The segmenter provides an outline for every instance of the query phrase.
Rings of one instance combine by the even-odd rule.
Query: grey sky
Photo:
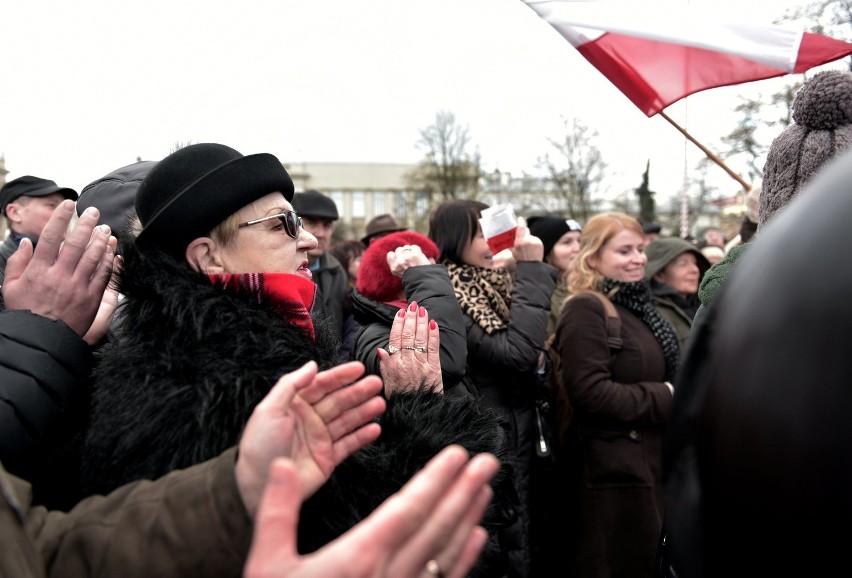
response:
[[[598,143],[610,167],[609,188],[613,194],[637,185],[647,158],[652,160],[651,187],[664,194],[677,192],[683,175],[684,138],[660,118],[647,118],[554,31],[519,0],[282,0],[80,1],[0,0],[3,86],[0,92],[0,149],[12,178],[31,173],[77,188],[139,157],[148,161],[164,157],[176,143],[214,141],[230,145],[245,153],[271,152],[284,161],[347,161],[416,162],[422,155],[415,147],[419,129],[431,123],[437,110],[451,110],[469,128],[487,169],[534,170],[536,159],[548,150],[547,137],[559,137],[562,117],[577,117],[600,133]],[[771,93],[771,80],[756,85],[726,88],[690,97],[688,120],[680,103],[669,108],[670,115],[686,123],[697,137],[712,147],[719,135],[729,131],[737,94]],[[796,2],[772,0],[715,0],[712,5],[767,24]],[[720,171],[719,181],[733,192],[737,185]],[[701,154],[689,148],[688,167]]]

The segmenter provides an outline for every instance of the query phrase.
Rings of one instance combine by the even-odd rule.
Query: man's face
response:
[[[21,196],[7,206],[6,213],[13,230],[17,233],[38,238],[54,210],[66,198],[60,193],[54,193],[49,195],[38,197]]]
[[[309,256],[313,259],[321,257],[326,251],[330,241],[334,228],[335,220],[302,216],[303,228],[313,235],[317,240],[317,247],[307,252]]]

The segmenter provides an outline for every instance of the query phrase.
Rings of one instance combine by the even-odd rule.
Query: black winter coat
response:
[[[555,287],[557,271],[554,267],[541,262],[520,262],[517,267],[511,297],[510,320],[506,328],[489,334],[469,316],[464,315],[468,350],[468,376],[481,393],[485,405],[497,411],[503,418],[508,431],[509,446],[515,457],[515,485],[521,501],[519,516],[523,522],[522,527],[529,524],[528,502],[531,490],[530,478],[535,446],[537,440],[534,407],[539,380],[537,368],[546,338],[546,331],[551,308],[551,297]],[[518,552],[515,556],[515,565],[521,568],[529,563],[529,554]],[[518,539],[525,540],[529,533],[528,529]]]
[[[317,342],[312,341],[300,330],[250,296],[226,292],[165,254],[139,251],[126,241],[119,288],[125,297],[120,337],[103,352],[96,367],[90,428],[86,437],[83,481],[90,491],[105,491],[132,479],[157,477],[169,471],[204,461],[236,443],[252,410],[280,376],[313,359],[323,368],[336,364],[338,342],[322,324],[316,324]],[[500,455],[502,439],[496,417],[480,409],[474,400],[418,392],[391,396],[381,419],[382,438],[348,459],[304,508],[299,536],[303,550],[319,547],[366,516],[385,497],[400,488],[420,467],[448,443],[459,443],[473,453],[488,451]],[[491,559],[488,555],[480,568],[485,569]]]
[[[85,378],[91,365],[91,355],[88,345],[65,324],[24,311],[5,311],[0,314],[0,459],[9,472],[31,482],[34,502],[55,509],[68,509],[76,502],[76,457],[69,440],[80,427],[79,421],[85,413],[84,394]]]

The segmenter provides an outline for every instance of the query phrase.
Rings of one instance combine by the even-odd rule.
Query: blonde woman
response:
[[[586,223],[580,240],[581,246],[568,282],[572,296],[565,304],[557,326],[554,346],[561,360],[563,384],[574,408],[571,439],[577,444],[567,456],[571,511],[572,557],[577,575],[586,577],[607,576],[650,576],[662,523],[662,434],[670,411],[673,389],[671,382],[679,362],[678,336],[652,304],[649,288],[643,280],[646,261],[644,232],[638,221],[622,212],[595,216]]]

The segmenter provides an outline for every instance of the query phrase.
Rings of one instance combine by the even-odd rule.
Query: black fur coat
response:
[[[167,472],[209,459],[236,444],[251,411],[281,375],[315,359],[322,369],[336,364],[338,344],[320,321],[315,320],[316,342],[252,297],[226,292],[167,255],[152,251],[141,252],[124,239],[119,289],[124,296],[113,341],[102,349],[93,375],[90,422],[84,441],[81,482],[87,494],[105,492],[134,479],[159,477]],[[470,397],[462,395],[437,395],[425,391],[391,396],[386,412],[379,419],[383,433],[378,441],[354,455],[336,469],[331,480],[304,506],[299,539],[303,551],[313,550],[350,528],[400,487],[435,454],[449,443],[459,443],[473,453],[492,452],[503,458],[504,435],[496,418]],[[484,524],[490,531],[505,522],[512,509],[508,466],[504,466],[494,483],[495,497]],[[483,571],[491,565],[495,547],[493,539],[479,569]],[[501,575],[496,569],[481,575]]]

